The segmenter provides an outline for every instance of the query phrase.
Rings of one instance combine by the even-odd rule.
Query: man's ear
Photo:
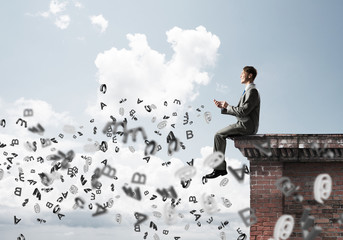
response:
[[[248,76],[248,79],[252,79],[253,78],[253,74],[251,72]]]

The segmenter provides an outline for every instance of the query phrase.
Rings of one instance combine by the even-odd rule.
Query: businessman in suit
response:
[[[257,89],[254,83],[257,73],[256,69],[251,66],[245,66],[242,71],[240,78],[242,83],[246,86],[237,106],[233,106],[229,105],[226,101],[218,101],[214,100],[215,105],[219,108],[221,108],[221,113],[235,116],[237,119],[237,123],[228,126],[220,130],[215,134],[214,139],[214,146],[213,150],[214,152],[218,151],[223,153],[225,157],[226,143],[226,138],[239,135],[247,135],[256,134],[258,130],[259,123],[260,101],[260,97]],[[203,176],[210,179],[220,176],[227,174],[225,159],[221,164],[214,169],[212,173]]]

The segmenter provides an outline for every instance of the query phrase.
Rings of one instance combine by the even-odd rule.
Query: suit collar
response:
[[[253,83],[251,83],[247,85],[245,89],[245,93],[246,92],[250,89],[252,88],[256,88],[256,85]]]

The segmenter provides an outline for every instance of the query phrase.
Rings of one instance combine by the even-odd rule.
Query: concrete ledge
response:
[[[258,134],[256,135],[249,135],[232,137],[235,143],[235,147],[239,149],[243,155],[251,161],[262,160],[288,162],[320,162],[343,161],[343,134]]]

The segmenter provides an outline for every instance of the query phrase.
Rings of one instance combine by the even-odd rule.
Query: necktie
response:
[[[244,96],[245,91],[244,89],[242,96],[243,94]]]

